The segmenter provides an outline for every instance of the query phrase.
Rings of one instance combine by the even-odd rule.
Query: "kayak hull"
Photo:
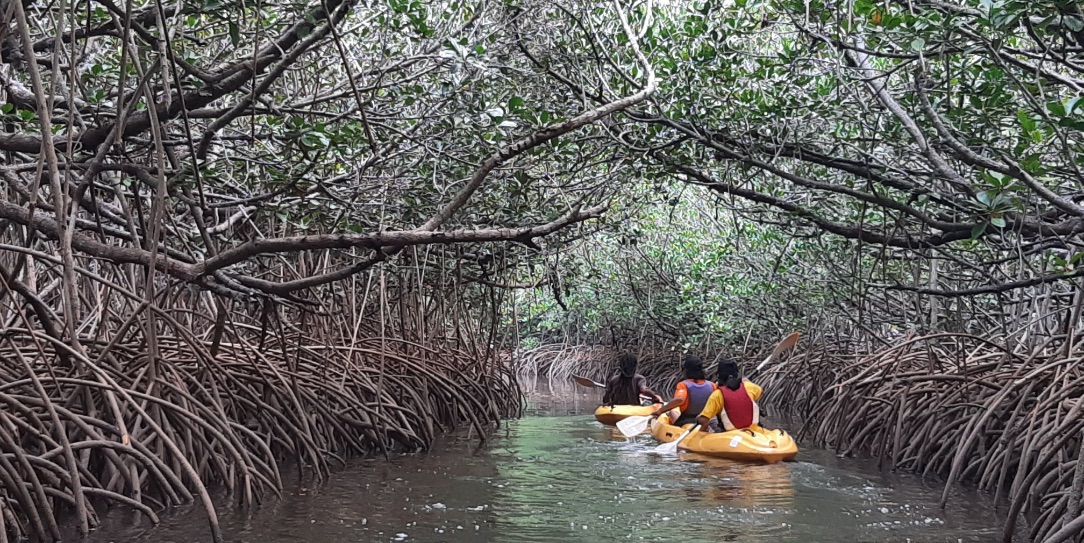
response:
[[[654,410],[662,404],[655,404],[650,406],[619,405],[613,406],[604,405],[600,406],[595,410],[594,415],[597,421],[603,424],[612,426],[624,419],[631,416],[650,416]]]
[[[788,433],[780,429],[767,429],[757,426],[746,429],[715,433],[694,432],[679,444],[678,449],[686,451],[716,457],[740,461],[773,463],[792,460],[799,451],[795,441]],[[690,428],[691,423],[680,427],[670,424],[669,418],[664,416],[651,421],[651,433],[658,440],[665,443],[674,441]]]

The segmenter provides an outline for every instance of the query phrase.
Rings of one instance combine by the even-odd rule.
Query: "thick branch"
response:
[[[965,297],[983,294],[997,294],[1023,288],[1062,281],[1084,276],[1084,267],[1067,274],[1057,274],[1041,276],[1028,279],[994,285],[958,290],[945,290],[899,285],[870,285],[889,290],[896,290],[912,292],[920,294],[943,297]]]
[[[429,232],[416,230],[380,232],[368,234],[327,234],[264,239],[253,241],[225,251],[209,259],[194,263],[186,263],[157,252],[153,260],[155,268],[186,282],[198,282],[215,272],[262,254],[290,253],[315,250],[363,248],[385,250],[393,250],[414,245],[511,241],[530,243],[533,239],[546,236],[571,225],[601,216],[607,207],[601,205],[585,210],[576,209],[549,223],[533,227]],[[118,263],[140,264],[146,266],[152,265],[152,253],[141,248],[110,245],[78,233],[72,235],[72,247],[81,252]],[[0,217],[16,223],[31,226],[50,239],[55,240],[60,232],[56,220],[42,213],[34,213],[32,217],[28,210],[10,202],[0,201]]]
[[[917,238],[909,235],[901,236],[892,236],[867,230],[861,227],[834,222],[824,218],[803,207],[780,198],[713,179],[700,171],[684,166],[672,166],[673,170],[695,179],[701,184],[721,193],[735,195],[751,201],[768,205],[784,211],[809,222],[823,230],[850,239],[857,239],[865,242],[910,249],[916,249],[940,246],[970,237],[970,231],[966,229],[956,230],[922,238]]]

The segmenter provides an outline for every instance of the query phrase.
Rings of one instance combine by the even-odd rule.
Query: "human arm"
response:
[[[687,396],[687,389],[683,381],[677,385],[674,396],[671,400],[653,411],[652,416],[656,417],[673,409],[681,406],[685,403]]]
[[[763,392],[762,387],[750,381],[746,380],[745,379],[744,383],[747,393],[753,401],[759,401],[760,398]]]
[[[746,380],[744,382],[746,391],[749,396],[754,402],[758,402],[761,397],[763,392],[762,387],[750,381]],[[768,415],[762,406],[760,408],[760,414],[762,417]]]
[[[711,419],[702,415],[697,417],[697,422],[700,426],[700,430],[704,432],[710,432],[709,424]]]
[[[709,397],[697,420],[706,430],[710,420],[718,415],[723,411],[724,405],[723,397],[721,391],[715,389]]]
[[[647,382],[645,377],[639,376],[638,382],[639,388],[639,394],[643,396],[648,396],[652,398],[656,403],[662,403],[663,401],[662,397],[654,391],[648,387]]]
[[[658,408],[652,412],[652,416],[656,417],[671,410],[680,406],[683,402],[683,398],[675,397]]]

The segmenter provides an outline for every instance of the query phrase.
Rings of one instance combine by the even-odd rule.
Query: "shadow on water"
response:
[[[804,447],[797,462],[772,465],[752,465],[690,454],[662,458],[649,452],[655,444],[648,435],[626,440],[619,433],[594,421],[591,415],[600,393],[546,382],[528,384],[528,415],[503,427],[486,448],[461,436],[446,437],[430,453],[357,461],[317,488],[293,488],[251,515],[223,513],[221,520],[229,541],[260,543],[391,541],[448,542],[682,541],[801,542],[987,542],[999,535],[1000,515],[986,495],[962,493],[944,511],[937,507],[941,486],[915,477],[882,473],[870,462],[836,458],[831,452]],[[130,527],[131,514],[110,513],[92,541],[155,541],[181,543],[205,541],[208,535],[202,516],[195,509],[167,515],[158,528]]]

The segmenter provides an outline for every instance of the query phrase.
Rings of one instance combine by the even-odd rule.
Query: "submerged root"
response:
[[[297,465],[299,474],[323,478],[329,473],[331,461],[348,456],[427,448],[438,433],[466,423],[482,438],[500,419],[520,414],[519,386],[504,364],[483,362],[449,342],[423,345],[389,338],[359,338],[342,346],[319,345],[302,336],[277,337],[274,345],[260,345],[257,338],[227,331],[210,355],[209,346],[181,329],[175,337],[157,336],[158,359],[147,358],[145,344],[134,339],[106,344],[86,338],[78,352],[38,331],[7,329],[0,340],[0,453],[0,538],[32,537],[46,542],[61,538],[57,518],[74,514],[86,529],[96,526],[100,507],[119,503],[143,512],[154,523],[156,509],[199,500],[209,516],[213,540],[222,540],[208,488],[225,488],[234,502],[246,508],[283,488],[285,461]]]

